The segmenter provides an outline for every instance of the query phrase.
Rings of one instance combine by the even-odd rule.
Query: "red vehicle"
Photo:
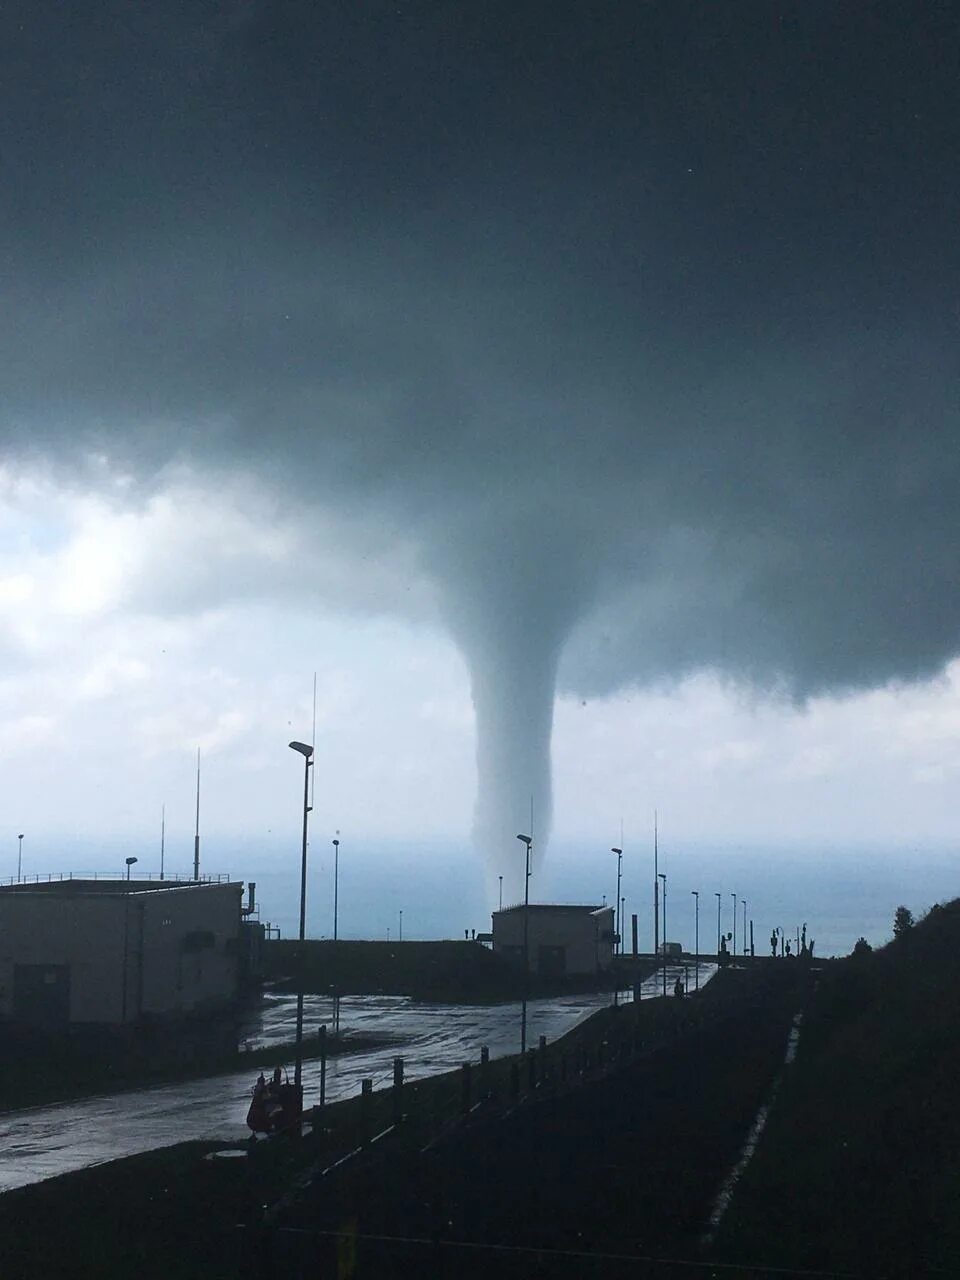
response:
[[[261,1074],[255,1086],[246,1121],[253,1134],[261,1133],[271,1135],[298,1129],[302,1118],[302,1108],[303,1092],[302,1087],[291,1083],[288,1076],[283,1080],[279,1066],[268,1083]]]

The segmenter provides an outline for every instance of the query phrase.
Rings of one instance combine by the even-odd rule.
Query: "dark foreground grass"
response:
[[[442,1274],[460,1277],[605,1277],[673,1274],[681,1258],[685,1275],[701,1264],[699,1241],[713,1195],[779,1065],[798,990],[786,967],[774,972],[724,975],[714,992],[716,1006],[662,1002],[660,1011],[687,1017],[666,1037],[653,1037],[647,1050],[610,1073],[594,1077],[569,1090],[545,1091],[514,1112],[493,1111],[423,1150],[416,1142],[400,1142],[386,1159],[359,1161],[340,1179],[311,1186],[283,1217],[273,1239],[261,1240],[264,1279],[289,1275],[333,1274],[340,1232],[356,1258],[359,1275],[379,1278]]]
[[[960,1275],[960,902],[934,911],[907,936],[872,954],[848,959],[823,974],[804,1024],[796,1063],[788,1069],[762,1141],[728,1213],[717,1242],[718,1259],[749,1258],[772,1265],[817,1268],[873,1277]]]

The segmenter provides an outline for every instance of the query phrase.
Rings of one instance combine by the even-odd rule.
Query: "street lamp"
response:
[[[22,842],[25,834],[21,833],[18,836],[19,845],[18,846],[18,859],[17,882],[21,882],[22,862]]]
[[[717,963],[719,967],[721,962],[720,958],[721,950],[721,892],[714,892],[718,902],[717,913]]]
[[[295,1056],[295,1087],[299,1092],[300,1105],[302,1110],[302,1056],[305,961],[304,947],[308,820],[308,815],[311,810],[309,802],[309,792],[310,770],[312,763],[313,747],[298,741],[288,743],[290,748],[303,756],[305,761],[302,833],[300,901],[299,926],[299,970],[296,1029]]]
[[[695,898],[695,989],[699,990],[699,891],[690,891]]]
[[[741,904],[743,908],[743,926],[742,949],[742,955],[746,958],[747,952],[747,900],[741,900]]]
[[[503,876],[502,874],[498,876],[499,882],[499,910],[502,911],[503,883]]]
[[[658,873],[659,879],[663,882],[662,891],[662,909],[663,931],[663,993],[666,997],[667,989],[667,973],[666,969],[667,947],[666,912],[666,880],[667,878],[665,873]]]
[[[527,997],[529,981],[528,922],[530,863],[532,837],[518,833],[517,839],[525,845],[525,853],[526,859],[525,874],[523,946],[524,968],[524,974],[522,998],[521,1035],[521,1054],[525,1053],[526,1049]]]
[[[621,939],[622,923],[620,900],[621,874],[622,862],[622,849],[616,847],[612,847],[611,851],[617,855],[618,862],[617,875],[617,895],[615,901],[615,920],[617,939],[615,950],[622,952],[622,943]]]
[[[332,842],[335,853],[335,874],[334,897],[334,918],[333,939],[336,943],[338,936],[338,860],[339,846],[340,842],[339,838],[334,838]]]
[[[399,911],[399,942],[403,943],[402,942],[403,936],[403,911],[401,908]]]
[[[733,901],[733,918],[732,941],[732,951],[734,960],[736,956],[736,923],[737,901],[737,896],[736,892],[732,892],[731,894]]]
[[[613,951],[614,957],[614,962],[612,966],[614,981],[614,1006],[618,1005],[618,975],[615,960],[617,953],[622,951],[621,931],[622,925],[622,912],[620,895],[622,858],[622,849],[613,846],[610,850],[617,855],[617,894],[614,905],[615,909],[615,939]]]
[[[134,856],[129,856],[125,858],[126,870],[126,880],[130,881],[131,867],[138,862],[138,858]]]

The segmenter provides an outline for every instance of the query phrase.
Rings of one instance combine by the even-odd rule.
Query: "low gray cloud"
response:
[[[588,42],[580,6],[545,7],[539,34],[519,23],[513,68],[505,32],[459,8],[447,27],[421,6],[372,7],[366,23],[306,8],[203,6],[210,23],[171,17],[170,31],[121,23],[116,38],[47,47],[61,78],[21,88],[11,110],[36,149],[20,149],[20,194],[4,217],[10,250],[0,331],[3,433],[9,455],[92,485],[91,454],[136,477],[139,502],[186,466],[207,486],[254,482],[296,527],[333,529],[331,555],[417,584],[411,614],[442,616],[470,664],[478,723],[478,838],[500,859],[533,808],[539,833],[550,832],[549,738],[555,685],[591,696],[707,670],[794,697],[930,675],[958,651],[958,356],[955,249],[943,236],[949,179],[934,162],[946,149],[921,42],[909,47],[902,97],[887,103],[870,59],[838,119],[832,82],[808,79],[804,49],[844,47],[817,4],[784,9],[779,37],[756,34],[741,7],[599,17]],[[915,116],[931,153],[918,158],[897,146]],[[779,61],[780,80],[737,48],[739,34]],[[84,65],[89,99],[73,132],[65,127]],[[404,611],[404,590],[383,590],[382,608]],[[878,111],[892,137],[887,148],[868,130]],[[155,78],[122,71],[131,50]],[[920,211],[899,179],[926,186]],[[89,68],[118,72],[90,91]],[[594,72],[564,60],[577,47]]]

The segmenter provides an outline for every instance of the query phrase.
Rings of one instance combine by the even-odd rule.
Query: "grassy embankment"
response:
[[[873,1277],[960,1275],[960,900],[932,912],[906,935],[878,951],[845,959],[823,975],[803,1025],[796,1062],[787,1072],[759,1148],[730,1207],[717,1242],[717,1259],[755,1259],[771,1266],[819,1268]]]

